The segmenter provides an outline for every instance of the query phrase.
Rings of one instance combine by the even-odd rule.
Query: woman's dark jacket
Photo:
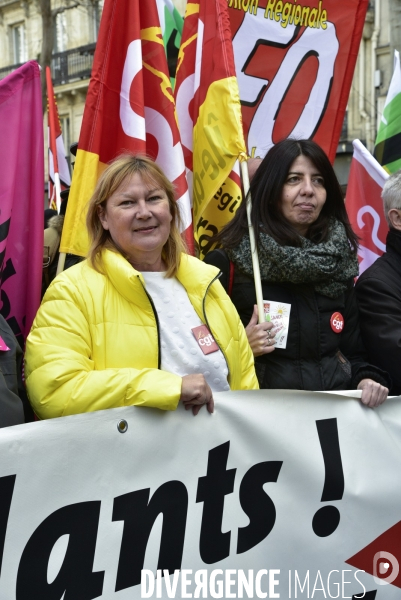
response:
[[[358,310],[352,281],[350,281],[347,290],[338,297],[334,299],[316,293],[312,285],[286,283],[274,284],[262,283],[263,299],[291,304],[290,322],[286,349],[277,348],[271,353],[255,358],[256,371],[261,388],[278,389],[294,389],[320,391],[355,389],[360,381],[365,378],[370,378],[389,388],[390,382],[387,373],[369,364],[360,334]],[[231,298],[245,327],[249,323],[256,300],[254,280],[235,269],[231,294]],[[207,255],[205,261],[218,267],[222,272],[221,282],[228,290],[229,274],[229,260],[224,251],[216,250]],[[329,321],[335,312],[339,312],[344,318],[344,326],[341,333],[333,332]]]

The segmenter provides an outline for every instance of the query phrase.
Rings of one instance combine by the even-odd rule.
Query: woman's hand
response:
[[[385,387],[378,383],[370,379],[362,379],[356,388],[362,390],[361,402],[365,405],[369,407],[374,408],[380,405],[386,400],[389,390]]]
[[[275,332],[273,323],[269,322],[258,323],[258,309],[257,305],[254,305],[254,310],[250,321],[245,329],[250,346],[255,357],[272,352],[275,348]]]
[[[206,404],[209,413],[214,413],[214,402],[211,388],[206,381],[203,374],[193,374],[191,375],[182,376],[182,382],[181,395],[180,399],[183,403],[187,411],[192,407],[192,411],[194,415],[197,415],[203,404]]]

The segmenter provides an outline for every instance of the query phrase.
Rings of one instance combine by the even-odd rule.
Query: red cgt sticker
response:
[[[207,355],[211,353],[216,352],[219,348],[207,326],[205,325],[201,325],[191,329],[192,332],[197,342],[203,353],[203,354]]]
[[[330,319],[330,323],[332,330],[336,333],[341,333],[344,327],[344,319],[341,313],[337,312],[336,312],[334,313],[333,313]]]

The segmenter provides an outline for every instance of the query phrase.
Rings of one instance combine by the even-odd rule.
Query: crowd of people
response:
[[[101,176],[88,206],[87,227],[90,243],[87,259],[60,273],[47,288],[25,345],[25,386],[36,418],[43,419],[130,405],[175,410],[179,402],[196,415],[203,405],[213,413],[215,391],[259,389],[286,389],[320,391],[361,389],[361,402],[370,409],[378,406],[391,394],[401,394],[400,364],[401,360],[401,172],[390,177],[383,190],[384,209],[389,226],[387,253],[358,279],[357,238],[349,224],[342,192],[331,164],[322,149],[313,141],[286,139],[273,146],[251,172],[252,224],[258,251],[266,320],[259,323],[246,206],[243,201],[231,222],[214,238],[219,249],[211,251],[203,262],[187,253],[180,232],[180,217],[171,182],[150,158],[123,154],[111,163]],[[18,384],[19,364],[6,386],[7,394],[0,413],[2,427],[29,419],[24,387]],[[11,354],[5,354],[15,365],[22,353],[0,328],[0,335]]]

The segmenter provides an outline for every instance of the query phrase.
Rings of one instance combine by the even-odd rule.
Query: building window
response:
[[[13,63],[16,64],[24,63],[27,59],[26,55],[25,42],[25,28],[23,23],[12,25],[11,30],[11,51]]]
[[[70,128],[70,119],[68,115],[60,115],[59,117],[62,134],[67,161],[71,172],[71,160],[70,147],[71,143]]]
[[[344,119],[340,136],[340,141],[347,141],[348,139],[348,108],[345,112],[344,117]]]
[[[56,53],[65,51],[67,47],[67,29],[66,16],[64,12],[57,14],[55,22],[54,50]]]
[[[101,12],[101,8],[99,0],[92,0],[90,8],[89,16],[91,24],[91,32],[90,34],[93,42],[97,41],[100,22]]]

